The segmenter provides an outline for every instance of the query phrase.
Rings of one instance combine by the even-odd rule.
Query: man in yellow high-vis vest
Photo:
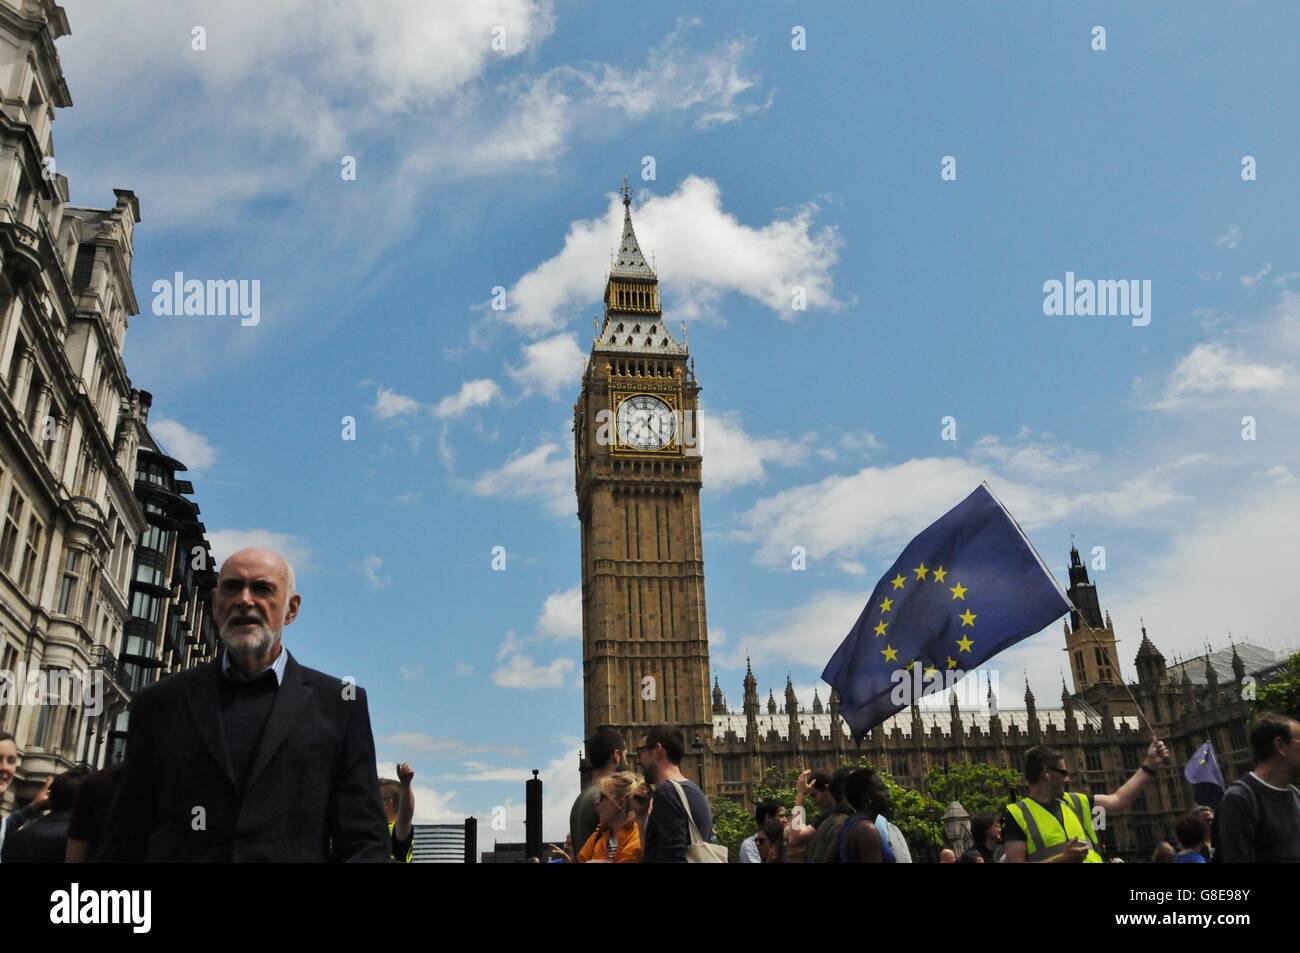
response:
[[[1164,743],[1157,739],[1152,741],[1138,770],[1114,794],[1099,794],[1092,798],[1085,794],[1067,791],[1071,775],[1060,751],[1040,744],[1025,753],[1024,772],[1029,785],[1028,796],[1006,807],[1002,823],[1006,848],[1006,862],[1055,863],[1102,863],[1093,816],[1094,806],[1105,815],[1119,813],[1127,809],[1159,767],[1169,761],[1169,752]]]

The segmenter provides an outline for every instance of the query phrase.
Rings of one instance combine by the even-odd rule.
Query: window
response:
[[[29,525],[20,574],[19,585],[24,591],[28,591],[36,575],[35,571],[40,559],[40,551],[43,538],[43,528],[34,513],[29,517]]]
[[[1083,651],[1075,651],[1075,665],[1077,674],[1082,678],[1084,671]]]
[[[81,613],[79,618],[83,620],[89,619],[95,593],[95,577],[93,567],[89,567],[87,574],[87,582],[85,598]]]
[[[156,625],[159,620],[162,601],[148,594],[136,591],[133,596],[132,603],[132,616],[138,619],[142,619]]]
[[[48,414],[47,419],[41,422],[40,434],[42,449],[42,454],[47,461],[52,461],[61,431],[62,410],[56,404],[51,404]]]
[[[732,784],[741,782],[741,764],[739,758],[729,757],[723,760],[723,776],[724,783]]]
[[[171,537],[170,532],[158,526],[150,524],[142,535],[138,544],[139,548],[151,550],[165,554],[169,552]]]
[[[1234,750],[1237,749],[1245,748],[1247,744],[1244,728],[1241,724],[1234,724],[1230,730],[1230,742]]]
[[[13,646],[5,645],[2,658],[0,658],[0,729],[5,728],[6,705],[10,697],[9,693],[17,688],[16,682],[18,677],[16,670],[18,662],[18,650]]]
[[[24,352],[27,346],[20,335],[16,342],[12,353],[6,381],[11,396],[16,395],[16,386],[21,369]]]
[[[1099,752],[1093,748],[1088,748],[1085,753],[1085,760],[1088,771],[1098,771],[1102,770],[1102,763]]]
[[[64,728],[61,746],[61,751],[67,756],[75,756],[76,745],[79,732],[81,711],[76,706],[68,705],[65,710],[64,721]]]
[[[158,587],[164,586],[164,572],[162,568],[150,565],[142,560],[137,564],[135,577],[135,581]]]
[[[51,720],[50,716],[51,706],[43,703],[38,705],[38,717],[32,738],[33,747],[44,748],[46,743],[46,736],[49,730]]]
[[[0,537],[0,569],[11,571],[19,534],[23,507],[23,500],[15,487],[11,494],[5,521],[3,533]]]
[[[29,433],[33,432],[37,423],[37,411],[40,403],[41,391],[45,383],[38,370],[34,370],[28,393],[23,415]]]
[[[69,550],[65,557],[64,569],[57,610],[59,614],[66,615],[74,608],[80,581],[80,565],[83,554],[80,550]]]

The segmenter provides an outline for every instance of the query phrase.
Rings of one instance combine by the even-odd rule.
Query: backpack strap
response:
[[[839,831],[839,857],[841,863],[849,863],[848,850],[852,830],[860,823],[869,819],[864,815],[856,814],[846,818]]]
[[[704,842],[700,834],[693,817],[688,800],[685,794],[683,786],[675,780],[669,779],[679,797],[688,819],[691,840],[689,845],[693,847]]]

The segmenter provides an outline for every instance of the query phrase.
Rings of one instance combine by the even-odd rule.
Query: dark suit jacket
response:
[[[64,863],[65,857],[68,825],[71,812],[70,810],[52,812],[28,823],[19,830],[5,837],[1,859],[4,864],[19,863]]]
[[[226,749],[219,702],[220,660],[169,676],[139,692],[130,708],[126,771],[115,800],[101,859],[110,862],[251,862],[388,861],[389,844],[378,784],[372,734],[364,689],[297,664],[290,653],[244,793],[239,792]]]

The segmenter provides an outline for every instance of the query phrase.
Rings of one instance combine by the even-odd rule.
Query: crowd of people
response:
[[[725,859],[700,847],[712,837],[713,815],[705,793],[679,770],[685,747],[681,730],[660,724],[637,739],[636,764],[643,776],[631,772],[624,737],[615,729],[600,729],[586,742],[592,780],[573,803],[569,834],[563,846],[551,845],[551,862],[600,863],[687,862]],[[796,778],[793,806],[768,798],[754,805],[754,830],[738,847],[739,863],[912,863],[912,853],[902,830],[894,823],[890,792],[882,777],[869,767],[805,769]],[[1027,751],[1024,766],[1027,796],[1006,805],[1002,813],[981,813],[971,818],[970,846],[959,853],[948,846],[939,851],[939,863],[1099,863],[1105,860],[1095,820],[1127,811],[1169,756],[1167,746],[1155,739],[1135,774],[1113,793],[1088,795],[1070,790],[1070,770],[1061,751],[1041,745]],[[1152,862],[1193,863],[1300,862],[1300,722],[1277,713],[1262,713],[1249,731],[1254,769],[1228,787],[1218,810],[1199,804],[1173,825],[1177,848],[1165,841],[1156,847]]]
[[[413,853],[414,771],[403,762],[395,779],[378,779],[365,691],[350,681],[300,666],[281,640],[302,605],[289,562],[271,550],[252,547],[224,560],[213,597],[213,613],[224,648],[219,659],[169,676],[137,692],[132,702],[126,760],[95,772],[81,766],[48,779],[32,801],[0,821],[0,862],[303,861],[411,862]],[[550,850],[554,863],[727,862],[728,849],[715,842],[713,813],[705,792],[681,771],[686,738],[674,725],[657,725],[637,736],[633,759],[620,732],[603,728],[586,741],[593,776],[571,808],[569,838]],[[804,770],[798,777],[792,806],[765,799],[755,806],[753,832],[738,848],[741,863],[911,863],[912,849],[898,826],[885,779],[868,767]],[[1070,790],[1070,770],[1061,752],[1041,745],[1027,751],[1024,766],[1027,794],[998,813],[973,817],[970,850],[944,850],[940,860],[953,863],[1102,862],[1102,853],[1093,817],[1124,813],[1170,756],[1165,744],[1154,739],[1138,771],[1115,792],[1087,795]],[[1216,812],[1200,807],[1174,825],[1177,845],[1161,844],[1154,859],[1176,862],[1300,862],[1300,722],[1265,712],[1250,729],[1254,770],[1228,787]],[[0,797],[17,775],[20,753],[15,736],[0,732]]]

